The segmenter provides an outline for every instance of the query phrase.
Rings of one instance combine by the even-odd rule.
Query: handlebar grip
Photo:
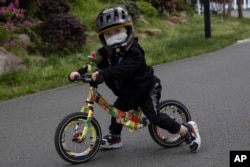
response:
[[[91,77],[84,76],[81,76],[77,77],[73,80],[78,81],[82,81],[86,83],[89,83],[93,81]]]
[[[81,80],[84,82],[88,83],[93,81],[92,78],[86,77],[85,77]]]
[[[104,78],[103,77],[99,75],[100,76],[98,76],[96,81],[92,81],[94,80],[90,77],[92,76],[80,76],[75,78],[74,81],[83,81],[85,83],[89,83],[95,85],[102,84],[100,83],[104,82]]]

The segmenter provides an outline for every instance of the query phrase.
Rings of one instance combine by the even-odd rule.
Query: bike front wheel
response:
[[[188,110],[181,102],[174,100],[166,100],[159,103],[159,108],[161,113],[165,113],[168,115],[173,119],[181,124],[182,123],[186,123],[192,119]],[[168,132],[168,131],[157,126],[153,124],[151,124],[148,126],[149,132],[154,141],[161,146],[169,148],[178,146],[184,142],[184,139],[178,134],[172,134]]]
[[[102,137],[101,129],[99,124],[95,118],[92,118],[86,137],[82,138],[81,138],[83,130],[85,126],[87,118],[87,114],[79,112],[75,113],[73,113],[65,117],[59,124],[56,130],[54,138],[54,142],[56,150],[62,159],[63,159],[68,162],[75,164],[83,163],[89,160],[96,154],[99,149]]]

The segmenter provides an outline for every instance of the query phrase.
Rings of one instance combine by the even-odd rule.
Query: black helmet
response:
[[[113,48],[122,47],[128,48],[133,40],[134,38],[134,31],[133,27],[132,20],[128,13],[124,8],[120,7],[116,6],[118,7],[114,7],[108,8],[104,10],[100,13],[99,14],[96,19],[96,24],[95,29],[99,36],[99,38],[103,46],[109,48],[106,44],[106,42],[103,36],[103,33],[109,30],[120,27],[124,27],[123,26],[127,28],[127,32],[128,36],[126,40],[120,44],[113,46]]]

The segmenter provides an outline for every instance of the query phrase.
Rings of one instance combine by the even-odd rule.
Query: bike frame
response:
[[[184,139],[179,136],[181,135],[174,135],[164,134],[166,133],[164,129],[162,130],[155,125],[150,122],[144,115],[140,107],[136,110],[122,111],[109,104],[104,98],[97,90],[97,86],[100,81],[92,81],[92,73],[98,70],[96,65],[91,62],[87,64],[87,72],[85,75],[77,77],[74,80],[89,84],[89,88],[87,96],[86,103],[82,107],[80,112],[76,112],[72,113],[64,118],[57,127],[54,140],[56,149],[59,155],[65,160],[72,163],[76,164],[85,162],[91,159],[96,153],[98,151],[101,144],[102,135],[101,128],[98,122],[94,116],[94,103],[97,103],[102,109],[115,118],[117,122],[124,126],[128,127],[133,131],[140,128],[144,127],[148,127],[150,135],[155,142],[161,146],[168,148],[174,147],[179,145],[184,142]],[[159,103],[159,108],[161,113],[177,113],[181,117],[181,121],[174,114],[171,118],[182,122],[186,122],[192,120],[188,110],[181,102],[174,100],[164,100]]]
[[[86,137],[88,130],[90,126],[91,120],[94,116],[94,110],[93,106],[95,101],[104,111],[105,111],[111,115],[111,116],[116,118],[117,123],[123,124],[123,125],[128,127],[132,130],[138,129],[144,127],[145,127],[150,124],[146,117],[142,117],[142,112],[140,108],[136,111],[132,110],[126,111],[122,111],[114,107],[107,102],[104,98],[97,90],[97,85],[93,84],[94,83],[89,83],[90,85],[88,93],[88,96],[86,100],[86,104],[81,108],[81,112],[86,113],[87,113],[87,120],[85,121],[85,125],[82,134],[81,139],[83,139]]]

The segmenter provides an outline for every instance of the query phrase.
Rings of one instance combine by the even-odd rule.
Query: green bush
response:
[[[186,3],[182,2],[180,2],[177,6],[177,11],[186,11],[188,14],[193,15],[194,13],[194,11],[191,6]]]
[[[80,23],[85,25],[89,31],[94,30],[95,23],[95,19],[99,12],[100,12],[106,7],[112,6],[108,3],[102,3],[98,2],[101,0],[64,0],[68,2],[70,2],[71,10],[68,12],[72,15],[75,16]]]
[[[11,39],[12,35],[9,33],[8,32],[4,27],[4,25],[1,21],[0,23],[0,35],[1,33],[0,38],[0,44],[2,45],[5,43],[3,42],[7,42],[5,41]]]
[[[140,12],[139,8],[136,3],[131,1],[123,0],[122,3],[117,3],[123,5],[124,5],[128,12],[131,16],[133,19],[133,20],[137,20],[135,19],[139,18],[140,14]]]
[[[149,3],[144,1],[139,1],[137,2],[136,2],[140,10],[141,14],[143,14],[149,16],[156,16],[158,15],[158,11]]]

